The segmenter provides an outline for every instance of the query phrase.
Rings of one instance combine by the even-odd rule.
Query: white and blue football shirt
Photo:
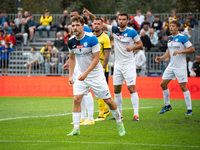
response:
[[[93,53],[95,53],[101,50],[100,49],[99,43],[97,38],[94,34],[86,32],[82,39],[76,39],[76,36],[72,36],[68,41],[69,52],[74,53],[76,57],[76,61],[77,65],[76,66],[78,70],[81,73],[85,72],[90,65],[94,58],[92,54]],[[103,70],[102,66],[99,62],[92,71],[88,74],[87,78],[91,78],[96,77],[102,74],[103,76]]]
[[[120,31],[120,28],[115,26],[107,25],[107,29],[112,33],[113,33],[114,41],[114,45],[115,57],[116,63],[123,64],[127,64],[132,63],[134,66],[135,60],[134,61],[133,51],[129,52],[126,50],[126,46],[130,46],[130,47],[134,46],[134,42],[138,42],[140,39],[136,30],[134,29],[127,28],[123,31]]]
[[[168,67],[172,69],[185,69],[187,68],[186,59],[186,54],[178,54],[174,56],[173,55],[174,51],[180,51],[185,50],[191,46],[193,45],[191,43],[185,35],[179,34],[173,37],[172,35],[168,37],[168,41],[167,45],[169,50],[170,56],[170,62]]]

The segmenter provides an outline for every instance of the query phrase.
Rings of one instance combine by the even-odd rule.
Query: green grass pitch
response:
[[[87,126],[80,126],[81,136],[67,137],[66,135],[72,130],[73,126],[70,124],[72,120],[72,114],[71,116],[73,102],[72,98],[43,98],[25,97],[21,98],[11,97],[0,97],[0,150],[61,150],[70,149],[75,150],[79,149],[84,150],[99,150],[146,149],[176,149],[180,150],[185,149],[200,149],[200,100],[192,100],[194,116],[185,117],[186,109],[185,100],[171,100],[172,111],[162,114],[157,114],[161,109],[164,104],[163,99],[140,99],[140,108],[139,113],[140,117],[140,121],[136,122],[132,121],[133,111],[130,99],[123,99],[123,112],[124,120],[123,120],[126,130],[126,135],[123,137],[119,137],[116,122],[107,120],[113,116],[111,114],[104,122],[96,122],[95,125]],[[94,118],[98,117],[98,105],[96,99],[94,99]]]

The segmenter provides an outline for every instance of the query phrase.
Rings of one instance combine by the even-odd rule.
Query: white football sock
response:
[[[73,112],[73,117],[74,129],[79,130],[79,127],[81,114],[80,112]]]
[[[88,92],[88,94],[84,96],[86,100],[86,105],[88,113],[88,117],[92,122],[93,120],[94,106],[94,103],[93,98],[91,92]]]
[[[131,100],[133,107],[134,111],[134,115],[140,116],[139,115],[139,98],[137,92],[133,93],[131,95]]]
[[[191,97],[189,90],[185,92],[184,93],[185,100],[187,107],[188,110],[192,110]]]
[[[121,116],[119,111],[118,108],[115,110],[110,110],[116,120],[118,125],[122,124]]]
[[[164,101],[165,105],[166,106],[170,105],[169,94],[169,89],[165,90],[163,92]]]
[[[86,99],[84,95],[81,102],[81,119],[86,120],[87,119],[86,110]]]
[[[116,103],[120,113],[120,116],[122,116],[122,104],[123,100],[122,95],[121,93],[117,94],[114,94],[115,100]]]

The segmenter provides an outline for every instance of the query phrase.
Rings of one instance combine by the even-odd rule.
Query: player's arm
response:
[[[95,67],[99,62],[100,56],[100,52],[99,51],[94,53],[93,52],[93,56],[94,58],[90,65],[86,70],[86,71],[81,74],[78,78],[78,80],[83,81],[87,76]]]
[[[72,86],[74,82],[73,83],[73,78],[72,78],[75,66],[75,54],[71,52],[69,54],[69,85]]]
[[[136,42],[134,43],[136,43],[135,46],[130,47],[126,46],[126,50],[130,52],[130,51],[135,50],[142,49],[143,45],[142,41],[140,40]]]
[[[194,47],[192,46],[191,46],[185,50],[179,51],[174,51],[173,56],[177,55],[178,54],[188,54],[196,52],[195,51]]]
[[[83,14],[88,14],[93,20],[97,17],[95,15],[90,12],[90,11],[85,8],[83,10]],[[103,29],[104,27],[107,31],[108,30],[107,25],[108,24],[103,23]]]
[[[110,54],[110,49],[108,48],[106,49],[104,49],[104,53],[105,55],[103,65],[103,69],[105,73],[105,71],[109,60]]]
[[[155,61],[156,63],[157,61],[157,63],[163,59],[168,58],[166,57],[170,57],[170,54],[168,49],[167,51],[164,55],[160,57],[156,56]]]

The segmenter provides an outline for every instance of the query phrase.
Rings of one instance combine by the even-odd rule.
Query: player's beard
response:
[[[95,28],[94,29],[95,32],[98,32],[102,29]]]
[[[127,25],[125,24],[119,24],[120,29],[121,28],[123,28]]]

